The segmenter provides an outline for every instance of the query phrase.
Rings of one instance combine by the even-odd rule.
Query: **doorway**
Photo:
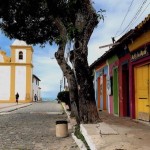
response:
[[[123,116],[129,117],[130,115],[130,109],[129,94],[129,68],[128,63],[124,64],[122,66],[122,91],[123,105]]]
[[[107,99],[106,101],[107,94],[106,87],[106,75],[103,75],[103,110],[107,110],[107,101],[106,103]]]
[[[146,121],[150,121],[150,82],[149,84],[150,78],[150,65],[143,65],[145,66],[135,67],[134,74],[135,72],[135,100],[136,114],[136,118],[142,120]]]
[[[119,114],[118,110],[119,106],[118,99],[118,68],[114,68],[113,73],[113,92],[114,106],[114,114],[118,115]]]
[[[98,77],[97,80],[97,92],[98,90],[97,95],[97,107],[99,111],[100,109],[100,77]]]

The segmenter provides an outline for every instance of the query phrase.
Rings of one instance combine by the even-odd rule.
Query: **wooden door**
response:
[[[136,112],[136,118],[139,119],[146,121],[149,121],[150,119],[150,111],[149,102],[150,96],[149,89],[150,85],[149,87],[150,71],[150,66],[148,65],[143,65],[145,66],[137,67],[135,69],[135,96]]]
[[[129,75],[128,64],[124,64],[122,67],[122,94],[123,108],[123,116],[128,116],[129,118],[130,114],[130,109],[129,94]]]
[[[106,91],[106,75],[103,75],[103,110],[107,110],[106,96],[107,92]]]
[[[98,77],[97,82],[97,91],[98,89],[97,96],[97,107],[99,111],[100,108],[100,89],[101,91],[100,86],[100,77]]]

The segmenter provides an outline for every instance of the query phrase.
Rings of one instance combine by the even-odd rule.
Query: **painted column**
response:
[[[15,65],[11,65],[11,71],[10,82],[11,80],[10,85],[10,102],[16,102],[15,97]]]
[[[31,93],[32,89],[32,69],[31,65],[27,65],[26,68],[26,102],[31,102],[32,100],[32,91]]]
[[[112,88],[110,86],[110,76],[109,65],[108,60],[106,63],[108,67],[107,81],[107,86],[109,84],[109,88]],[[107,100],[108,109],[108,113],[110,113],[110,99],[109,92],[110,92],[112,91],[107,91],[107,98],[108,102]],[[108,83],[108,82],[109,82],[109,83]]]

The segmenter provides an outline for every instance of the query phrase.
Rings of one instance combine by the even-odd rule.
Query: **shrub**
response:
[[[69,107],[69,109],[71,109],[70,104],[69,91],[61,91],[63,92],[59,92],[57,96],[58,99],[62,101],[60,102],[65,102]]]

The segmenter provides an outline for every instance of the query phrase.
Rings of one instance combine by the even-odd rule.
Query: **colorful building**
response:
[[[118,115],[118,110],[119,106],[118,103],[119,105],[118,100],[118,58],[116,54],[112,54],[112,57],[109,57],[107,61],[108,61],[109,67],[109,81],[110,79],[109,83],[110,82],[109,84],[111,88],[110,95],[109,93],[110,107],[110,112],[111,114],[116,113],[114,114]]]
[[[130,75],[130,88],[131,86],[130,93],[131,93],[130,96],[131,106],[132,118],[141,119],[141,120],[150,121],[150,75],[150,14],[144,21],[135,28],[134,33],[131,37],[130,35],[130,41],[128,45],[131,56]]]
[[[102,64],[102,65],[97,66],[95,70],[97,85],[95,86],[96,92],[95,94],[96,96],[98,109],[101,110],[107,110],[108,112],[108,99],[107,94],[106,83],[108,71],[108,67],[106,63],[107,62],[103,63]]]
[[[109,113],[119,116],[125,117],[129,117],[138,119],[146,121],[150,121],[150,14],[145,20],[136,27],[120,38],[112,48],[94,62],[90,67],[94,73],[94,82],[96,101],[98,110],[108,110]],[[104,90],[106,85],[106,91]],[[106,75],[106,80],[104,79]],[[106,92],[106,97],[105,95]]]
[[[17,92],[19,95],[19,102],[32,102],[33,100],[33,87],[32,83],[33,69],[33,65],[32,60],[33,50],[32,46],[25,44],[27,43],[23,41],[15,40],[13,44],[11,46],[11,57],[6,56],[6,55],[5,51],[0,50],[0,103],[5,102],[14,102],[16,101],[15,96]]]

